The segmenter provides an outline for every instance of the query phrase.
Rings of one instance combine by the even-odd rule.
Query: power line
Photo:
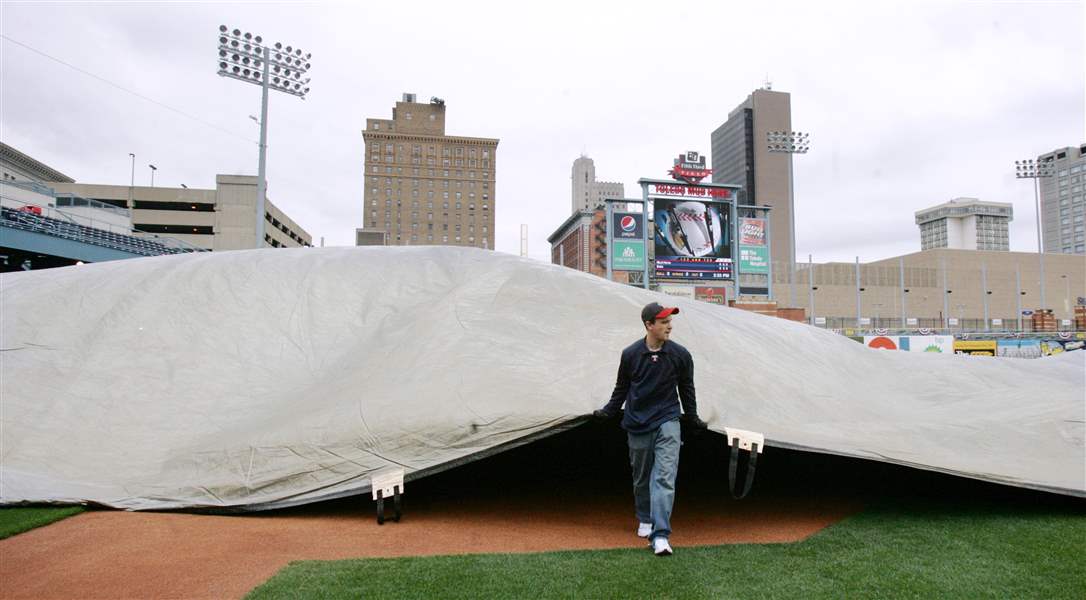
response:
[[[258,142],[199,118],[195,116],[124,87],[107,79],[73,65],[1,33],[0,38],[25,48],[33,52],[111,86],[197,122],[231,136],[253,144]]]

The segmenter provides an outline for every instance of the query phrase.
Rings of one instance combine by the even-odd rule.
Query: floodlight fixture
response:
[[[1032,179],[1034,182],[1037,242],[1040,268],[1040,296],[1041,308],[1046,308],[1045,263],[1044,258],[1039,197],[1040,179],[1054,176],[1056,172],[1055,163],[1052,157],[1044,159],[1029,159],[1015,161],[1016,179]]]
[[[780,131],[774,130],[767,132],[767,149],[770,153],[799,154],[806,154],[809,149],[809,133],[792,131]],[[791,250],[788,257],[789,265],[789,285],[791,297],[791,306],[795,306],[796,302],[795,295],[795,255],[796,251],[794,198],[793,183],[793,168],[791,155],[788,159],[789,175],[788,183],[789,189],[789,226],[791,241]]]
[[[297,57],[303,56],[302,50],[276,42],[274,52],[264,44],[261,36],[235,29],[231,30],[225,26],[220,26],[217,67],[219,75],[258,84],[263,87],[266,76],[262,71],[266,63],[276,73],[284,73],[290,76],[296,75],[300,76],[305,75],[312,65],[309,60],[312,55],[307,53],[305,62]],[[302,86],[298,86],[280,81],[268,85],[269,88],[305,99],[308,90]]]
[[[255,242],[257,249],[265,246],[266,163],[268,102],[269,90],[275,90],[304,99],[309,92],[308,77],[302,85],[296,81],[310,69],[310,54],[306,54],[306,63],[291,56],[293,50],[301,57],[302,51],[287,45],[285,57],[282,42],[276,42],[273,49],[264,44],[262,36],[221,25],[219,29],[218,44],[219,55],[217,63],[219,75],[258,85],[262,88],[262,104],[260,124],[259,160],[257,189]]]

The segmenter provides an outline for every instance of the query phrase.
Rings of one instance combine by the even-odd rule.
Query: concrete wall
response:
[[[1082,297],[1086,301],[1086,263],[1079,255],[1045,254],[1047,306],[1041,306],[1039,258],[1036,253],[936,249],[903,256],[907,294],[903,293],[900,284],[899,257],[861,265],[861,316],[900,319],[903,297],[908,317],[931,319],[960,316],[965,319],[982,319],[987,298],[989,317],[1016,321],[1019,299],[1023,309],[1051,308],[1058,319],[1073,319],[1073,308]],[[814,264],[814,316],[856,318],[855,267],[852,263]],[[795,291],[797,308],[809,308],[807,263],[798,263]],[[786,265],[777,262],[774,289],[776,300],[786,307],[790,297]],[[948,314],[944,313],[943,276],[944,260],[946,265]],[[1020,273],[1022,296],[1016,293],[1016,269]],[[982,284],[982,270],[986,268],[986,289]]]

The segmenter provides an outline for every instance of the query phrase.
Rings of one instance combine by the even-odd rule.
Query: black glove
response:
[[[683,414],[681,418],[682,424],[686,425],[687,430],[693,435],[696,436],[708,430],[708,424],[695,414]]]
[[[613,419],[617,416],[617,412],[609,412],[604,409],[598,409],[592,412],[592,416],[595,420],[600,421],[607,421]]]

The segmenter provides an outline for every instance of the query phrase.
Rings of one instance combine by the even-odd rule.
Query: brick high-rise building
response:
[[[443,100],[433,97],[428,104],[417,102],[415,94],[404,94],[403,99],[394,106],[392,119],[367,119],[363,135],[365,146],[365,179],[363,231],[387,231],[389,245],[458,245],[493,249],[496,205],[495,172],[497,139],[445,135],[446,106]]]

